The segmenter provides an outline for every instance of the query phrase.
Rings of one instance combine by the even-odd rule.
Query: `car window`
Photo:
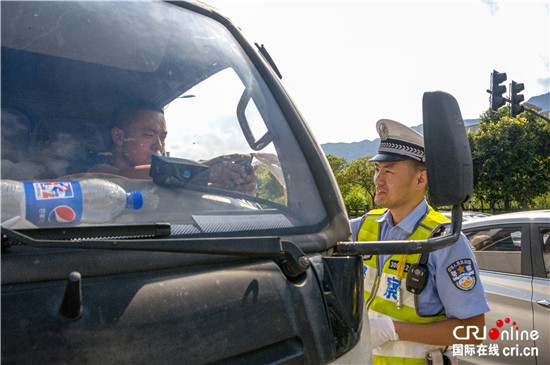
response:
[[[30,6],[23,2],[1,2],[6,14],[19,14],[18,20],[2,16],[2,181],[11,181],[2,192],[2,220],[22,217],[35,227],[68,226],[83,224],[142,224],[164,222],[171,223],[173,234],[180,236],[239,235],[280,235],[284,233],[309,233],[328,223],[328,217],[303,148],[266,82],[232,33],[214,19],[171,4],[128,2],[44,2]],[[144,203],[128,208],[127,201],[113,203],[102,200],[115,184],[125,192],[140,191]],[[130,121],[129,106],[163,116],[166,124]],[[54,199],[68,198],[74,191],[74,197],[82,195],[80,207],[64,204],[64,211],[54,209]],[[108,181],[88,198],[90,179]],[[21,183],[26,184],[27,203],[20,204]],[[53,203],[44,209],[38,200],[34,195],[47,198]],[[93,211],[116,204],[108,215]],[[69,214],[68,208],[81,211]],[[61,12],[71,17],[57,17]],[[151,165],[153,161],[160,161],[156,167]]]
[[[521,272],[521,244],[522,232],[521,227],[501,227],[487,228],[485,227],[481,229],[464,231],[471,244],[480,269],[520,274]]]
[[[545,266],[546,271],[546,275],[549,279],[550,277],[550,228],[541,228],[540,231],[539,238],[543,246],[543,258]]]

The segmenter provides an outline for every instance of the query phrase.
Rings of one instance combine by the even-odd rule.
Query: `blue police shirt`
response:
[[[479,275],[479,270],[469,242],[462,233],[457,242],[450,246],[430,253],[427,264],[429,271],[429,279],[427,285],[418,297],[418,309],[421,315],[434,315],[440,312],[444,307],[447,318],[453,318],[464,319],[484,313],[490,310]],[[389,210],[376,220],[380,225],[380,236],[382,241],[397,240],[404,240],[412,234],[417,224],[425,215],[428,210],[428,205],[425,198],[406,218],[397,225],[393,225],[393,220]],[[362,217],[350,221],[353,239],[356,240],[363,221]],[[377,259],[379,268],[388,260],[391,255],[379,255]]]

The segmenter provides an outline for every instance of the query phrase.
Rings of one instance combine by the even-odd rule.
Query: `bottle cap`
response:
[[[142,192],[140,191],[129,191],[127,194],[127,205],[126,203],[127,208],[137,210],[142,208],[143,204],[143,199]]]

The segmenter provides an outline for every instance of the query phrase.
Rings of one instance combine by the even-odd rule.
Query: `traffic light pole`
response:
[[[532,114],[550,123],[550,119],[542,115],[535,110],[523,105],[525,111],[527,111]],[[511,104],[511,100],[508,98],[503,96],[503,98],[507,103]],[[486,91],[491,94],[491,91],[489,90]]]
[[[550,124],[550,119],[542,115],[536,111],[527,107],[524,104],[524,110],[528,111],[529,113],[533,114],[542,119],[546,121]]]

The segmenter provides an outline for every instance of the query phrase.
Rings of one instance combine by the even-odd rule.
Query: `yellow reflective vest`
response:
[[[365,297],[369,318],[390,318],[394,320],[416,323],[429,323],[447,318],[443,312],[428,316],[424,316],[420,314],[417,307],[416,296],[406,290],[405,285],[408,269],[420,261],[420,254],[407,255],[402,281],[398,280],[398,267],[401,255],[392,255],[384,264],[380,271],[377,266],[377,256],[374,255],[364,261],[364,279]],[[374,364],[425,364],[426,354],[430,351],[445,348],[415,342],[398,340],[399,341],[389,341],[382,345],[372,349]],[[423,218],[414,231],[407,239],[412,240],[423,240],[432,236],[443,223],[449,222],[449,219],[436,212],[430,207],[427,215]],[[385,208],[371,211],[366,215],[358,234],[358,241],[379,241],[379,224],[375,221],[385,212]],[[397,308],[397,300],[399,285],[401,286],[401,297],[402,305],[400,309]]]

